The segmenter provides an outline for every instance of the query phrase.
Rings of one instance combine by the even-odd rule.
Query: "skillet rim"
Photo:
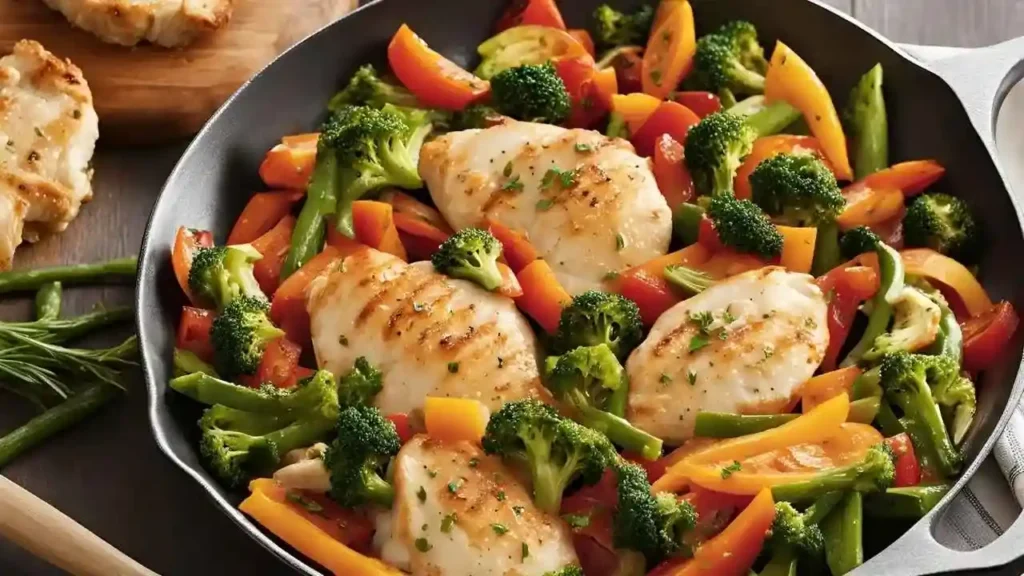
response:
[[[313,562],[290,552],[225,498],[221,487],[204,479],[202,470],[185,463],[174,452],[163,428],[158,421],[162,403],[166,402],[156,384],[149,356],[150,342],[142,328],[152,322],[161,322],[161,318],[147,318],[141,313],[148,298],[146,276],[155,274],[158,245],[150,236],[158,212],[170,196],[170,186],[212,132],[212,126],[248,87],[280,61],[284,60],[313,38],[328,33],[356,14],[374,8],[385,0],[370,0],[342,17],[312,32],[281,53],[238,88],[205,123],[183,152],[165,181],[149,215],[142,239],[135,297],[136,327],[139,337],[141,364],[147,390],[147,411],[154,437],[160,450],[179,468],[194,479],[231,520],[259,544],[297,571],[313,576],[323,573],[313,568]],[[1024,213],[1001,167],[998,152],[993,148],[994,137],[980,132],[958,91],[949,81],[895,43],[853,17],[819,0],[797,0],[808,3],[864,33],[898,56],[903,62],[940,80],[952,93],[962,114],[981,141],[1003,186],[1003,190],[1014,209],[1018,229],[1024,237]],[[1020,358],[1011,387],[1009,397],[991,433],[981,444],[974,462],[962,471],[951,489],[930,512],[916,522],[899,538],[875,555],[879,558],[898,541],[925,527],[931,534],[937,516],[944,513],[946,506],[966,485],[992,451],[995,443],[1001,436],[1024,392],[1024,358]],[[989,111],[990,123],[994,129],[999,109],[1008,91],[1015,84],[1011,81],[996,97]],[[153,363],[166,361],[154,354]]]

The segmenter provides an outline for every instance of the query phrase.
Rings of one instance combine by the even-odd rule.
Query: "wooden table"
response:
[[[156,449],[145,411],[145,391],[139,374],[132,376],[127,397],[90,421],[12,464],[2,473],[54,505],[153,570],[165,575],[280,574],[287,571],[210,504],[203,492]],[[19,252],[18,267],[92,261],[136,253],[150,208],[185,143],[147,150],[115,150],[102,147],[96,155],[96,197],[64,235]],[[982,46],[1024,34],[1024,13],[1018,0],[825,0],[832,5],[849,12],[896,41],[935,45]],[[54,575],[60,572],[0,540],[0,575]],[[84,312],[95,302],[131,303],[131,288],[71,289],[65,294],[69,312]],[[28,313],[28,300],[0,302],[0,316],[9,318]],[[27,405],[16,420],[6,406],[0,418],[0,434],[31,415]],[[10,403],[18,401],[5,396],[0,401]]]

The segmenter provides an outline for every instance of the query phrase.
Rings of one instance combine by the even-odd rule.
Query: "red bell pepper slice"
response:
[[[213,237],[209,231],[192,229],[183,226],[178,228],[172,250],[172,266],[179,285],[188,298],[192,301],[188,283],[189,274],[194,254],[202,247],[213,247]]]
[[[566,26],[563,18],[554,0],[512,0],[504,13],[498,22],[496,29],[499,32],[516,26],[531,25],[546,26],[565,30]]]
[[[257,386],[264,383],[270,383],[279,388],[290,388],[296,385],[298,381],[297,371],[298,363],[302,350],[300,346],[283,337],[267,344],[256,373],[256,377],[253,381]]]
[[[670,134],[674,140],[681,143],[685,142],[689,129],[700,121],[700,117],[684,105],[671,101],[666,101],[661,103],[634,134],[630,139],[636,149],[637,153],[643,156],[652,156],[655,151],[657,138],[663,134]]]
[[[213,311],[188,306],[184,306],[182,312],[177,333],[175,346],[179,349],[191,351],[204,361],[210,363],[213,359],[213,348],[210,338],[210,332],[215,315]]]
[[[284,191],[282,192],[268,192],[258,193],[252,196],[233,226],[226,243],[232,245],[250,243],[269,231],[289,213],[293,205],[305,195],[303,191]]]
[[[993,305],[989,310],[967,320],[961,324],[964,341],[964,368],[970,371],[980,371],[989,367],[1006,348],[1019,324],[1019,317],[1012,304],[1006,301],[1002,301]]]
[[[665,198],[670,208],[674,208],[694,197],[695,193],[693,180],[684,161],[684,147],[672,135],[664,133],[656,139],[653,158],[653,172],[660,191]]]
[[[679,103],[691,110],[701,118],[720,111],[722,108],[721,102],[719,97],[711,92],[701,91],[683,91],[672,94],[672,100]]]
[[[252,246],[264,256],[255,262],[253,272],[261,288],[268,298],[272,296],[280,284],[280,273],[290,248],[292,234],[296,220],[294,216],[288,214],[277,223],[274,227],[252,242]]]
[[[871,267],[842,265],[819,277],[816,282],[828,300],[828,327],[830,336],[829,345],[821,365],[822,371],[830,371],[834,369],[841,349],[850,331],[858,309],[861,303],[874,295],[880,285],[877,273]]]
[[[914,486],[919,484],[922,476],[920,464],[916,456],[912,442],[906,433],[902,433],[886,439],[885,443],[890,447],[896,457],[894,487],[900,487]]]
[[[386,416],[390,421],[394,424],[401,443],[404,444],[410,440],[414,435],[410,421],[409,415],[406,413],[393,413]]]

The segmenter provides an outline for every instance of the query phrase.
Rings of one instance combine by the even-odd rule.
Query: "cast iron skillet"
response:
[[[167,182],[151,216],[143,243],[137,298],[138,327],[150,399],[150,412],[155,436],[163,451],[207,490],[216,503],[253,538],[300,573],[318,574],[313,566],[261,530],[236,509],[240,496],[224,491],[201,467],[196,450],[198,406],[166,390],[171,368],[174,327],[184,301],[171,270],[169,252],[176,228],[181,225],[212,230],[221,242],[251,193],[262,188],[256,170],[264,152],[285,135],[315,129],[328,99],[359,65],[368,62],[383,63],[387,41],[404,21],[437,50],[472,70],[476,46],[486,38],[507,2],[503,0],[388,0],[371,3],[316,33],[282,55],[237,92],[207,124],[183,156]],[[1024,252],[1020,209],[994,159],[994,120],[1005,94],[1024,73],[1024,37],[923,67],[890,42],[833,9],[808,0],[692,0],[699,34],[737,17],[755,22],[767,51],[779,37],[804,57],[836,96],[842,98],[862,73],[878,61],[884,66],[893,161],[935,157],[949,170],[937,189],[966,197],[988,233],[988,251],[981,266],[984,284],[994,299],[1009,298],[1019,310],[1024,308],[1024,279],[1016,266]],[[1024,522],[1017,522],[1002,538],[980,552],[952,552],[934,540],[933,527],[951,497],[962,488],[988,454],[1024,390],[1024,372],[1019,368],[1024,338],[1018,335],[1005,359],[978,383],[979,403],[975,425],[966,440],[966,466],[954,489],[932,513],[856,572],[867,574],[921,574],[1005,566],[1021,553],[1016,544],[1024,540]],[[585,27],[599,0],[559,0],[569,27]],[[615,6],[636,6],[643,0],[615,0]]]

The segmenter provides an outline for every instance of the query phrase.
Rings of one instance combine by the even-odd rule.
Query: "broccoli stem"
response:
[[[715,283],[715,280],[708,274],[695,269],[680,265],[668,265],[663,272],[664,277],[671,284],[681,289],[690,295],[694,295],[704,291]]]
[[[873,299],[873,309],[869,317],[867,326],[861,338],[841,364],[841,368],[857,364],[864,355],[874,344],[875,339],[886,331],[892,317],[892,308],[904,286],[904,268],[901,257],[895,250],[882,242],[878,242],[876,249],[878,256],[880,272],[880,287]]]
[[[57,319],[60,315],[62,300],[62,284],[58,281],[46,283],[37,290],[34,304],[36,320],[50,320]]]
[[[325,439],[334,429],[335,420],[324,417],[310,417],[300,419],[281,429],[266,434],[265,438],[273,444],[278,454],[283,455],[292,450],[310,446]]]
[[[942,311],[937,336],[933,343],[924,352],[928,354],[943,356],[948,356],[960,364],[962,360],[963,348],[963,335],[962,330],[954,314],[948,306],[939,303]]]
[[[651,460],[658,459],[661,455],[663,443],[661,439],[645,432],[635,427],[626,420],[616,415],[587,406],[577,406],[581,414],[581,423],[588,427],[604,434],[614,443],[629,451],[641,454],[646,459]]]
[[[372,502],[383,507],[390,508],[394,499],[394,490],[393,486],[376,474],[371,471],[363,471],[363,477],[367,498]]]
[[[906,431],[899,419],[895,414],[888,400],[882,399],[880,402],[878,414],[876,416],[876,421],[879,428],[887,438],[897,435]]]
[[[791,124],[800,117],[801,112],[784,101],[778,101],[767,105],[761,110],[747,117],[745,123],[757,133],[758,137],[762,137],[777,134]]]
[[[826,562],[832,574],[839,575],[846,574],[861,565],[864,559],[863,546],[863,503],[862,496],[859,492],[853,491],[846,494],[836,507],[824,520],[821,525],[825,541]]]
[[[833,221],[818,224],[811,271],[814,276],[821,276],[838,265],[842,260],[839,244],[839,226]]]
[[[172,389],[201,403],[209,405],[214,405],[218,404],[244,411],[267,414],[276,414],[282,412],[282,404],[279,398],[269,397],[254,389],[234,384],[220,379],[203,372],[197,372],[171,379],[169,385]]]
[[[0,438],[0,469],[22,454],[66,429],[71,427],[97,411],[119,395],[119,389],[106,383],[93,383],[79,390],[67,400],[47,410],[20,427]]]
[[[13,271],[0,273],[0,294],[21,291],[36,290],[49,282],[61,282],[67,284],[90,284],[108,282],[133,282],[136,276],[137,266],[137,258],[133,256],[98,263],[63,266],[25,271]]]
[[[766,108],[766,98],[762,95],[754,95],[742,100],[730,107],[726,108],[726,112],[743,117],[748,117],[762,111]]]
[[[884,518],[919,519],[929,512],[948,492],[952,486],[949,482],[941,484],[891,488],[881,493],[870,495],[864,500],[865,510],[870,517]]]
[[[746,415],[712,412],[699,412],[696,417],[694,435],[698,437],[717,438],[732,438],[756,433],[775,428],[800,416],[796,414]]]
[[[819,525],[842,500],[844,496],[844,492],[840,491],[835,491],[824,494],[805,510],[802,515],[806,524]]]
[[[774,553],[769,561],[759,573],[757,576],[797,576],[798,557],[795,551],[790,546],[784,546]]]
[[[551,464],[546,453],[542,455],[534,454],[531,444],[527,442],[527,448],[533,483],[533,490],[534,502],[541,510],[555,515],[560,511],[562,497],[565,484],[560,468]]]
[[[307,189],[307,197],[296,223],[291,239],[291,246],[281,270],[281,280],[286,279],[318,253],[323,246],[326,236],[326,217],[334,212],[336,204],[336,189],[339,176],[339,170],[336,154],[326,149],[318,153],[318,159]]]
[[[881,64],[876,64],[873,68],[863,75],[851,92],[845,116],[852,145],[852,158],[855,178],[860,179],[888,167],[888,129],[886,109],[882,90],[883,72]]]
[[[216,378],[220,378],[213,366],[205,362],[194,353],[188,350],[174,348],[173,361],[174,374],[177,377],[198,373],[203,373]]]

